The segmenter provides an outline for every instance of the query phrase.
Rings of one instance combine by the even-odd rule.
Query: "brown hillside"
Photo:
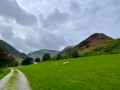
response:
[[[77,45],[76,45],[74,49],[78,50],[77,51],[88,48],[89,47],[95,46],[103,42],[111,41],[114,40],[114,39],[102,33],[96,33],[92,35],[85,40],[80,43]]]

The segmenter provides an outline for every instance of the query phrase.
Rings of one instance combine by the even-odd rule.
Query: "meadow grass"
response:
[[[28,79],[33,90],[120,90],[120,54],[116,54],[114,55],[105,55],[97,56],[85,57],[66,59],[54,61],[50,61],[41,63],[34,65],[25,66],[17,68],[19,69],[25,74]],[[63,65],[63,61],[64,62],[68,60],[69,64]],[[58,66],[53,65],[58,62]]]
[[[10,73],[11,70],[7,68],[3,68],[5,69],[0,69],[0,80],[9,73]]]
[[[18,78],[18,74],[17,70],[14,69],[13,75],[11,76],[8,83],[9,83],[7,87],[6,86],[7,90],[18,90],[17,86]]]

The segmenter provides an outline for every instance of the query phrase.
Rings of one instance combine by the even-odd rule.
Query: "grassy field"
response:
[[[5,68],[7,69],[0,69],[0,80],[10,72],[12,70]]]
[[[26,75],[28,79],[33,90],[120,90],[120,54],[115,54],[117,55],[103,55],[99,56],[83,57],[78,58],[74,59],[67,59],[55,61],[50,61],[34,65],[31,65],[17,68],[20,69]],[[63,65],[63,61],[64,62],[68,60],[69,64]],[[58,62],[58,66],[53,65]]]

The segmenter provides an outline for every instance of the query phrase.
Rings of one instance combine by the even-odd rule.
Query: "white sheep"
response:
[[[62,64],[66,65],[64,64],[69,64],[69,62],[65,62]]]
[[[59,63],[55,63],[55,66],[59,65],[57,64]]]

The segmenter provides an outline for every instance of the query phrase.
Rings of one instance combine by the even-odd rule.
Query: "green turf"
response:
[[[33,90],[120,90],[120,54],[116,54],[114,55],[104,55],[100,56],[82,57],[74,59],[67,59],[55,61],[51,61],[42,63],[35,65],[31,65],[17,68],[24,72],[28,79]],[[69,64],[63,65],[63,61],[64,62],[68,60]],[[53,65],[57,62],[58,64],[58,66]]]
[[[18,74],[17,70],[14,69],[13,75],[11,76],[8,82],[9,82],[9,84],[6,88],[8,89],[6,90],[18,90],[17,83],[15,82],[18,82]]]
[[[6,68],[4,69],[0,69],[0,80],[5,76],[12,70]]]

